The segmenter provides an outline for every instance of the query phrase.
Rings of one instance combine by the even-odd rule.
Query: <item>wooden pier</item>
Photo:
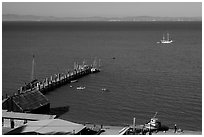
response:
[[[13,95],[20,94],[31,91],[35,90],[39,91],[44,94],[48,93],[48,92],[60,87],[66,84],[71,83],[71,81],[76,80],[87,75],[91,74],[96,72],[95,70],[100,70],[97,68],[93,64],[91,65],[86,65],[85,60],[82,65],[77,64],[79,63],[74,63],[74,67],[73,71],[69,71],[66,73],[62,73],[56,74],[52,76],[46,78],[41,81],[38,81],[38,80],[34,78],[34,64],[35,66],[34,55],[33,57],[32,65],[31,82],[27,84],[26,84],[18,89],[18,92],[13,94]],[[6,93],[6,96],[3,96],[2,99],[8,98],[9,97]],[[100,71],[97,71],[98,72]]]
[[[83,65],[71,72],[66,73],[56,74],[53,76],[48,77],[50,78],[46,78],[42,81],[33,80],[33,81],[25,86],[23,86],[19,89],[18,93],[26,92],[34,90],[37,90],[44,94],[45,94],[50,91],[60,87],[71,82],[73,80],[75,80],[87,75],[91,73],[91,69],[92,67],[87,65]]]
[[[76,81],[80,78],[90,74],[93,73],[99,72],[97,68],[93,65],[86,65],[85,60],[82,65],[77,64],[79,63],[74,63],[74,68],[72,71],[68,71],[65,73],[61,73],[53,75],[44,79],[40,81],[34,78],[34,68],[35,60],[34,62],[34,57],[33,55],[32,67],[31,80],[32,81],[27,84],[24,85],[19,88],[17,93],[13,93],[13,95],[10,95],[2,96],[2,105],[5,110],[16,112],[20,112],[22,113],[26,112],[42,114],[42,113],[47,114],[49,114],[50,110],[50,104],[48,99],[42,94],[45,94],[51,91],[64,85],[73,82],[71,81]],[[30,102],[34,102],[34,104],[28,105]],[[39,101],[36,102],[37,98]]]

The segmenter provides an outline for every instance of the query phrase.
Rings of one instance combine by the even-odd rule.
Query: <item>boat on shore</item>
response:
[[[161,122],[159,122],[158,118],[152,117],[154,118],[150,118],[152,119],[147,123],[144,125],[145,128],[151,130],[158,130],[161,126]]]
[[[148,131],[155,130],[159,130],[161,127],[161,123],[158,119],[157,117],[156,119],[157,112],[156,112],[153,118],[151,118],[149,122],[147,122],[144,126],[144,128],[150,130]]]
[[[161,123],[158,119],[157,117],[156,119],[157,112],[156,112],[153,118],[150,119],[150,121],[142,125],[138,125],[136,126],[135,122],[136,124],[135,117],[133,120],[133,125],[128,127],[125,127],[122,131],[121,129],[120,135],[144,135],[148,134],[151,135],[152,133],[156,133],[160,131],[163,132],[165,132],[169,130],[169,127],[164,125],[161,125]]]

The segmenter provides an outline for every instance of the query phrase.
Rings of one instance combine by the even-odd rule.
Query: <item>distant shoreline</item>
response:
[[[121,22],[203,22],[201,21],[42,21],[28,20],[2,20],[2,22],[114,22],[112,23]]]
[[[93,17],[63,17],[45,16],[27,15],[8,14],[7,14],[3,14],[2,17],[2,21],[37,21],[35,22],[42,21],[86,21],[96,21],[113,22],[138,22],[145,21],[149,22],[166,21],[176,21],[180,22],[185,21],[202,21],[202,17],[165,17],[146,16],[138,16],[120,17],[99,17],[101,16]]]

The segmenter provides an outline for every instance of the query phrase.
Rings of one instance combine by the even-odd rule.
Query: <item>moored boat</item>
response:
[[[149,122],[147,122],[144,126],[144,128],[148,129],[149,131],[152,130],[159,130],[161,127],[161,123],[158,119],[157,117],[156,119],[157,112],[156,112],[153,118],[151,118]]]
[[[79,82],[78,81],[78,80],[72,80],[71,83]]]
[[[100,70],[96,68],[91,68],[91,73],[95,73],[100,72]]]
[[[97,65],[96,57],[95,59],[92,66],[91,71],[91,73],[95,73],[100,72],[100,64],[101,66],[100,62],[101,63],[99,58],[99,64]]]

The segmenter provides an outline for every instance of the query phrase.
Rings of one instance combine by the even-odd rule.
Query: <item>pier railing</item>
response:
[[[26,89],[22,87],[21,86],[20,92],[25,92],[33,90],[37,90],[44,94],[45,94],[50,91],[61,86],[71,82],[71,81],[82,77],[91,73],[91,67],[82,67],[84,68],[76,69],[74,71],[66,73],[67,74],[61,73],[63,74],[58,74],[53,77],[54,76],[50,76],[50,78],[46,78],[42,81],[41,82],[37,82],[33,85],[30,86],[30,88]]]
[[[67,73],[56,74],[53,76],[48,77],[50,78],[46,78],[41,81],[35,80],[23,86],[18,89],[18,93],[14,93],[14,95],[16,94],[20,94],[25,92],[34,91],[32,90],[37,90],[44,94],[45,94],[50,91],[62,86],[69,83],[73,80],[75,80],[87,75],[93,72],[90,70],[94,67],[93,66],[83,65],[78,65],[81,67],[76,68],[72,71],[67,72]],[[8,97],[7,93],[5,97],[3,95],[2,99],[8,98]]]

